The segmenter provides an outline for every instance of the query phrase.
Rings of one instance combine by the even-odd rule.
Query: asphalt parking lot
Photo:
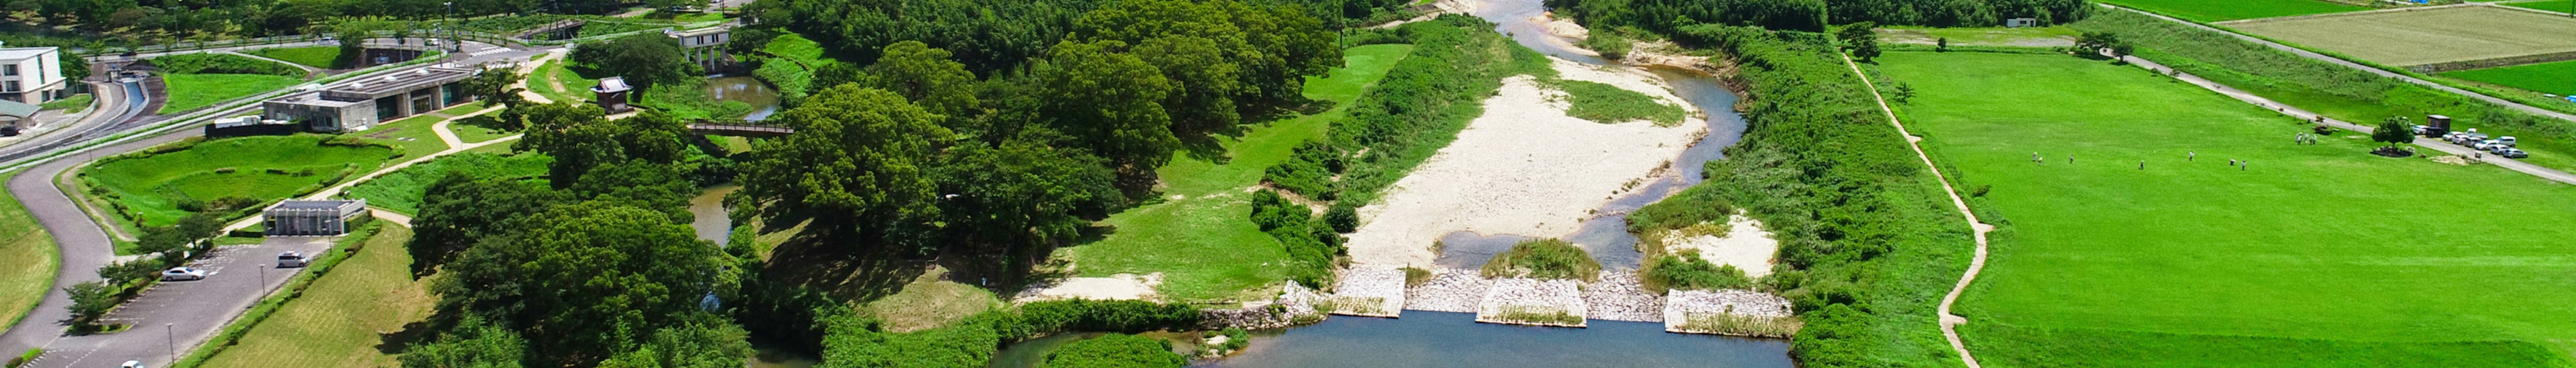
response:
[[[172,360],[174,346],[179,347],[176,354],[186,354],[186,349],[212,337],[225,324],[300,272],[302,268],[275,269],[276,256],[285,251],[296,251],[317,259],[322,251],[329,251],[339,237],[273,237],[260,244],[219,248],[209,257],[194,262],[189,266],[209,271],[209,276],[203,280],[163,282],[147,290],[125,306],[109,314],[107,320],[137,324],[130,329],[119,333],[61,337],[46,344],[47,354],[30,366],[40,368],[111,367],[128,360],[141,360],[154,367],[167,366]]]

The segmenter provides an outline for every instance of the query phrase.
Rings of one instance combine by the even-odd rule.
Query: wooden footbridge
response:
[[[686,124],[688,128],[695,134],[765,138],[778,137],[792,134],[796,131],[790,127],[775,125],[764,125],[741,123],[721,123],[706,122]]]

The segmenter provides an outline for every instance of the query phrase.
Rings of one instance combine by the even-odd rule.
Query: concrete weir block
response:
[[[1495,280],[1479,304],[1477,322],[1567,327],[1586,327],[1589,308],[1582,294],[1582,283],[1575,280],[1548,280],[1521,278],[1504,278]]]
[[[1332,296],[1327,299],[1333,306],[1331,314],[1394,318],[1398,317],[1405,304],[1405,274],[1401,269],[1380,267],[1354,267],[1342,270]]]
[[[1803,325],[1791,312],[1789,300],[1774,295],[1746,290],[1727,289],[1714,291],[1696,290],[1673,290],[1669,292],[1663,314],[1667,332],[1767,337],[1789,337]]]

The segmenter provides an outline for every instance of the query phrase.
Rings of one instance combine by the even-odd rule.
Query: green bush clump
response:
[[[1671,126],[1679,124],[1687,112],[1679,106],[1662,102],[1652,96],[1606,84],[1584,81],[1564,80],[1557,82],[1558,87],[1568,94],[1570,108],[1566,111],[1570,116],[1601,123],[1614,124],[1640,120],[1647,120],[1658,126]]]
[[[1322,140],[1304,142],[1293,149],[1290,158],[1265,170],[1263,181],[1286,190],[1319,200],[1334,200],[1337,196],[1334,177],[1345,169],[1342,151]]]
[[[1617,32],[1607,29],[1593,31],[1590,35],[1580,42],[1579,46],[1596,51],[1605,59],[1620,60],[1633,48],[1633,41]]]
[[[1100,337],[1083,340],[1067,344],[1048,354],[1043,366],[1057,368],[1177,368],[1186,364],[1186,358],[1171,352],[1171,345],[1168,341],[1125,334],[1109,334]]]
[[[1014,310],[992,310],[969,317],[952,326],[903,333],[887,332],[879,321],[859,315],[834,303],[816,306],[814,322],[823,328],[821,367],[983,368],[1001,344],[1068,331],[1102,331],[1130,333],[1164,330],[1186,330],[1196,328],[1200,321],[1199,311],[1186,305],[1127,300],[1105,301],[1075,299],[1027,303]]]
[[[1342,237],[1330,226],[1313,218],[1310,208],[1290,201],[1273,191],[1264,190],[1255,192],[1252,202],[1251,220],[1263,231],[1282,243],[1290,257],[1290,278],[1308,286],[1320,288],[1330,283],[1336,258],[1346,253]]]
[[[1720,187],[1703,185],[1692,187],[1660,201],[1640,208],[1630,213],[1626,218],[1629,232],[1643,236],[1703,223],[1725,223],[1736,210]]]
[[[307,74],[301,69],[279,63],[228,54],[201,53],[163,56],[147,59],[164,73],[179,74],[253,74],[301,77]]]
[[[1570,279],[1595,280],[1601,268],[1600,264],[1582,249],[1568,242],[1557,239],[1540,239],[1517,243],[1509,250],[1496,255],[1481,268],[1481,274],[1485,277],[1520,277],[1544,279]]]
[[[1731,265],[1716,265],[1703,259],[1695,252],[1686,252],[1679,255],[1656,255],[1639,270],[1641,282],[1647,289],[1660,294],[1672,289],[1695,290],[1750,289],[1754,284],[1743,271]]]
[[[1324,216],[1324,222],[1335,231],[1341,233],[1349,233],[1355,231],[1360,222],[1356,213],[1356,206],[1346,203],[1337,203],[1329,208]]]

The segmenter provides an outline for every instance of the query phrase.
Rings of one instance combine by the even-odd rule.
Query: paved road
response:
[[[2325,117],[2317,113],[2274,101],[2254,94],[2230,87],[2141,58],[2132,56],[2124,59],[2132,64],[2153,71],[2170,74],[2183,81],[2251,104],[2270,109],[2283,114],[2307,121],[2318,121],[2337,128],[2365,133],[2374,132],[2376,128]],[[2576,185],[2576,175],[2562,171],[2493,155],[2483,155],[2486,163],[2550,180]],[[2418,137],[2411,143],[2455,155],[2469,156],[2480,151],[2432,138]]]
[[[2149,12],[2106,4],[2100,6],[2134,12],[2186,25],[2216,32],[2304,57],[2319,60],[2386,77],[2398,79],[2419,85],[2473,98],[2541,116],[2570,121],[2576,121],[2576,115],[2562,113],[2470,91],[2464,90],[2398,73],[2380,69],[2335,57],[2313,52],[2255,37]]]
[[[202,134],[199,129],[178,129],[169,133],[128,141],[38,163],[7,182],[7,189],[21,200],[58,243],[62,260],[54,289],[19,323],[0,335],[0,351],[19,352],[42,346],[47,352],[32,368],[112,366],[126,360],[141,360],[155,367],[170,364],[172,348],[183,354],[209,338],[263,295],[260,265],[273,264],[275,254],[286,250],[315,251],[330,244],[306,242],[312,238],[279,238],[261,245],[225,247],[212,258],[193,263],[205,268],[227,270],[202,281],[174,282],[148,290],[135,300],[108,317],[136,325],[134,330],[112,334],[69,336],[62,333],[68,321],[68,297],[60,288],[81,282],[97,280],[95,270],[112,260],[112,244],[104,230],[54,185],[70,167],[95,158],[137,150]],[[18,146],[16,152],[0,153],[0,161],[34,156],[138,127],[153,126],[159,119],[137,119],[121,124],[110,124],[83,135],[66,134],[58,144],[48,147]],[[528,49],[459,56],[458,60],[466,64],[524,58],[554,50]],[[287,279],[281,272],[264,285],[272,289]]]

